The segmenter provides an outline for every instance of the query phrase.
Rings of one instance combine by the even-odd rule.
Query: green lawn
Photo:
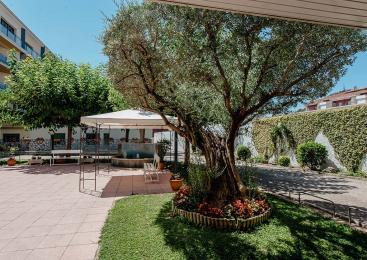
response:
[[[367,259],[367,235],[361,234],[346,226],[320,216],[312,211],[270,196],[269,198],[274,210],[274,214],[269,222],[247,233],[235,232],[218,232],[214,230],[192,226],[183,220],[170,217],[170,200],[172,195],[166,194],[164,195],[134,196],[118,201],[110,213],[102,232],[101,243],[100,259],[216,259],[262,259],[266,258],[297,259]]]

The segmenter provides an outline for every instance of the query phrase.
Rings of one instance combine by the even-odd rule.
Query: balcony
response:
[[[9,64],[8,63],[7,56],[5,56],[5,55],[0,53],[0,63],[6,66],[7,68]]]
[[[0,91],[3,90],[7,89],[6,88],[6,84],[2,82],[0,82]]]
[[[9,40],[19,48],[22,50],[26,50],[24,51],[26,52],[34,58],[40,58],[40,54],[29,48],[23,48],[22,45],[21,39],[13,33],[9,31],[6,27],[1,24],[0,25],[0,32]]]

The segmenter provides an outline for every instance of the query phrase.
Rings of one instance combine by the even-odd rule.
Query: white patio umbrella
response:
[[[85,116],[81,117],[81,124],[94,127],[98,126],[101,128],[138,129],[170,129],[165,122],[159,114],[147,111],[141,110],[123,110],[120,111],[108,113],[89,116]],[[170,120],[175,120],[175,117],[166,117]]]

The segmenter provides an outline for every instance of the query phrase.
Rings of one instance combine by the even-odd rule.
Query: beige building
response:
[[[47,52],[48,50],[44,43],[8,8],[4,3],[0,0],[0,91],[6,88],[5,82],[5,78],[10,72],[8,64],[8,55],[10,50],[12,49],[16,51],[18,59],[23,59],[27,57],[39,58]],[[5,126],[0,129],[0,139],[6,140],[7,139],[18,139],[27,132],[21,127]]]
[[[313,101],[305,105],[306,110],[309,111],[319,110],[331,108],[342,107],[357,105],[367,104],[367,87],[363,88],[357,88],[346,90],[341,91],[325,97]]]
[[[3,88],[4,86],[4,77],[9,74],[9,68],[7,64],[7,58],[10,50],[12,49],[16,50],[18,58],[22,59],[28,56],[35,58],[40,58],[48,50],[44,43],[17,17],[4,3],[0,1],[0,81]]]

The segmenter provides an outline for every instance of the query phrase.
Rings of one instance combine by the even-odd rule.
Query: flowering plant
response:
[[[251,201],[246,200],[242,201],[243,200],[236,200],[232,202],[232,205],[234,209],[233,214],[235,217],[244,218],[248,218],[253,216],[254,211],[250,202]]]
[[[191,190],[189,186],[182,186],[176,193],[174,198],[174,202],[175,206],[180,207],[185,207],[185,205],[189,202],[190,190]]]
[[[176,207],[187,210],[192,211],[192,210],[209,217],[218,218],[224,218],[235,219],[239,218],[244,219],[248,218],[265,213],[269,209],[269,205],[264,197],[259,197],[256,199],[248,200],[250,199],[238,199],[231,202],[220,208],[209,204],[209,203],[201,198],[195,196],[192,191],[191,187],[185,185],[180,188],[180,190],[176,192],[174,199],[174,203]]]
[[[198,208],[198,212],[206,216],[217,218],[220,218],[224,216],[224,212],[219,208],[215,207],[211,207],[208,203],[204,202],[204,203],[199,204]]]

